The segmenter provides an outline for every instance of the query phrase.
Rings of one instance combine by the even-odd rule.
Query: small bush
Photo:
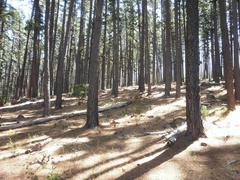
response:
[[[17,147],[17,144],[13,141],[11,137],[8,138],[9,140],[8,144],[14,149],[18,148]]]
[[[5,102],[5,98],[4,97],[0,97],[0,107],[4,106]]]
[[[57,170],[53,168],[49,173],[47,177],[47,180],[60,180],[60,176],[58,171]]]
[[[201,107],[201,113],[205,118],[207,116],[209,112],[208,113],[208,109],[207,106],[203,105]]]
[[[78,97],[82,99],[86,97],[87,96],[88,84],[77,84],[79,85],[75,85],[73,88],[72,96],[74,97]]]

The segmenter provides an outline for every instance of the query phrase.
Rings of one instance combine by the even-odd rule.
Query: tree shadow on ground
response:
[[[181,136],[173,146],[167,149],[161,154],[155,158],[134,168],[117,178],[117,180],[135,179],[140,177],[152,169],[160,165],[169,160],[186,149],[186,148],[192,144],[192,141],[188,140],[184,135],[181,135]]]
[[[177,142],[170,148],[168,148],[165,144],[165,147],[162,143],[164,142],[162,138],[158,138],[154,140],[148,140],[151,142],[147,143],[143,143],[143,145],[137,149],[129,153],[125,153],[116,157],[110,158],[107,159],[101,162],[95,164],[89,167],[81,168],[76,167],[66,170],[62,173],[62,177],[65,178],[71,178],[82,173],[89,170],[94,169],[110,162],[113,161],[124,158],[131,157],[131,159],[126,161],[122,163],[118,163],[117,165],[111,165],[110,167],[104,168],[98,172],[94,173],[91,173],[87,179],[94,179],[117,168],[120,168],[131,163],[133,163],[137,161],[153,155],[159,153],[164,150],[165,150],[163,153],[154,159],[146,163],[140,165],[118,178],[121,179],[133,179],[139,177],[143,174],[155,167],[160,165],[166,161],[170,160],[173,157],[179,153],[185,150],[192,142],[186,139],[188,138],[181,134]],[[157,144],[160,143],[162,144],[159,144],[159,148],[156,148],[150,151],[151,152],[144,153],[146,149],[147,149],[152,146]],[[86,154],[83,155],[85,156],[81,156],[76,159],[76,157],[69,161],[77,161],[83,159],[81,158],[85,158]],[[123,144],[124,143],[120,141],[119,143]]]
[[[206,150],[202,151],[195,151],[191,152],[191,156],[195,159],[197,158],[195,157],[200,157],[200,159],[197,163],[201,165],[203,173],[205,177],[205,179],[232,179],[236,180],[240,179],[240,147],[239,143],[234,145],[224,145],[220,147],[210,147]],[[191,167],[188,168],[191,169]]]
[[[161,137],[157,139],[152,141],[148,143],[134,151],[129,153],[125,153],[116,157],[110,158],[95,164],[89,167],[78,168],[76,167],[70,170],[70,174],[68,169],[63,172],[61,177],[65,178],[64,179],[73,177],[78,174],[84,173],[86,171],[96,168],[100,166],[119,159],[124,158],[130,157],[136,154],[145,150],[151,146],[161,141]],[[118,163],[117,165],[114,165],[104,169],[99,172],[95,173],[93,173],[86,179],[94,179],[100,176],[101,175],[111,171],[116,168],[118,168],[141,159],[155,154],[160,152],[166,148],[166,146],[165,146],[154,150],[154,151],[149,152],[139,156],[134,157],[122,163]],[[73,159],[69,161],[72,161],[81,160],[82,158],[86,158],[86,155],[84,155],[84,157],[81,156],[76,159],[76,158]],[[88,155],[91,156],[91,154]]]

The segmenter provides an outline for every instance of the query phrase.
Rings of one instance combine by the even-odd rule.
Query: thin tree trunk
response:
[[[63,75],[64,69],[64,62],[66,54],[67,46],[69,38],[70,31],[71,25],[71,23],[73,11],[75,0],[71,0],[70,2],[69,9],[67,24],[66,29],[66,35],[65,33],[63,44],[61,50],[60,48],[59,57],[59,61],[57,71],[56,87],[57,85],[56,92],[56,98],[55,107],[56,109],[60,109],[62,106],[62,95],[63,91],[64,73]]]
[[[154,86],[156,82],[156,57],[157,49],[156,40],[157,42],[156,33],[156,19],[157,13],[156,11],[157,7],[156,0],[154,0],[153,15],[153,54],[152,69],[153,69],[152,76],[152,82]]]
[[[103,44],[104,42],[103,47],[102,62],[102,72],[101,85],[101,89],[104,90],[105,88],[105,83],[106,67],[106,61],[107,57],[106,59],[107,54],[106,51],[107,31],[107,17],[108,7],[107,9],[108,4],[107,2],[109,1],[105,0],[105,6],[104,21],[104,35],[103,42],[104,40]]]
[[[44,49],[44,110],[43,114],[44,116],[48,116],[49,115],[50,105],[50,89],[49,72],[49,59],[50,55],[49,46],[49,12],[50,0],[46,0],[45,21],[44,44],[45,42]]]
[[[180,51],[181,47],[181,42],[180,44],[181,39],[179,34],[179,6],[177,5],[179,5],[178,1],[180,0],[175,0],[175,40],[176,56],[176,78],[175,76],[176,80],[176,98],[179,98],[180,96],[181,90],[180,92],[181,88],[180,90],[181,82],[181,55]]]
[[[118,96],[119,72],[119,40],[118,27],[119,13],[119,0],[112,0],[113,6],[113,15],[112,13],[113,19],[113,79],[112,94],[115,98],[116,97]],[[116,7],[117,5],[117,9]]]
[[[215,53],[215,71],[216,75],[215,75],[216,77],[215,82],[218,83],[219,83],[220,79],[220,77],[222,77],[220,62],[220,55],[218,33],[218,22],[217,13],[218,15],[217,10],[217,0],[213,0],[214,16],[214,37]]]
[[[171,19],[170,0],[165,0],[166,16],[166,49],[166,59],[165,64],[166,68],[165,81],[165,95],[168,96],[170,95],[171,88],[172,74],[172,64],[171,47]]]
[[[50,83],[50,94],[52,94],[53,84],[53,63],[52,59],[53,53],[53,46],[54,40],[53,42],[54,36],[54,26],[55,12],[55,8],[56,4],[55,0],[52,0],[51,4],[50,15],[50,20],[48,21],[50,21],[49,25],[50,23],[49,32],[49,67]]]
[[[215,82],[216,76],[215,61],[215,55],[214,51],[215,53],[214,44],[214,32],[215,31],[211,30],[211,54],[212,68],[212,77]]]
[[[148,15],[147,4],[147,0],[143,0],[143,18],[145,18],[145,20],[143,26],[145,26],[145,31],[143,31],[144,33],[144,39],[145,39],[144,41],[145,45],[144,43],[145,50],[144,48],[145,52],[145,59],[147,67],[146,66],[146,70],[147,74],[146,72],[147,77],[146,78],[148,86],[148,95],[151,95],[151,67],[150,63],[149,48],[149,44],[148,40],[149,42],[148,33]]]
[[[24,94],[23,93],[25,72],[26,65],[27,61],[28,51],[29,42],[31,30],[31,28],[29,28],[27,34],[27,36],[25,48],[23,59],[23,62],[20,74],[19,83],[19,94],[18,92],[19,97],[22,97]],[[34,9],[34,3],[33,6],[31,16],[30,21],[32,21]]]
[[[6,91],[4,97],[5,95],[6,101],[8,99],[10,92],[9,94],[9,90],[11,75],[13,63],[13,58],[11,53],[11,55],[10,60],[8,68],[7,78],[6,85]],[[14,45],[14,41],[13,39],[12,50],[13,52]]]
[[[139,70],[139,88],[140,92],[144,92],[145,90],[145,78],[144,63],[145,55],[144,48],[145,40],[144,36],[145,30],[144,23],[145,25],[145,20],[144,15],[142,15],[142,24],[140,22],[140,16],[139,19],[139,24],[141,24],[141,33],[140,50],[140,54],[139,67],[140,65]],[[142,14],[143,14],[144,10],[143,4],[144,6],[144,0],[142,0]],[[140,6],[138,1],[137,1],[138,3],[138,9],[140,9],[140,8],[139,5]],[[139,17],[140,15],[140,11],[138,11],[139,13]]]

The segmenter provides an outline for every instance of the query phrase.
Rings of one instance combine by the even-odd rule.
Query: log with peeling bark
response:
[[[20,121],[13,124],[8,124],[6,125],[0,124],[0,131],[11,130],[9,129],[14,129],[31,126],[34,125],[45,123],[50,121],[63,119],[70,118],[77,116],[86,115],[87,111],[86,110],[82,110],[80,111],[76,111],[68,113],[64,113],[60,115],[51,115],[53,116],[39,118],[27,121]],[[125,107],[131,104],[132,102],[130,101],[128,102],[121,102],[114,104],[116,105],[104,106],[99,108],[99,112],[103,112],[112,110]]]

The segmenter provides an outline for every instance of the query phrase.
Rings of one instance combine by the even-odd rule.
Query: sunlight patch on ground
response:
[[[76,152],[68,154],[57,156],[52,159],[52,163],[55,164],[62,162],[68,161],[71,160],[75,160],[73,159],[79,156],[82,156],[86,153],[82,151],[77,151],[79,152]]]
[[[155,117],[159,116],[163,116],[170,113],[180,109],[184,107],[185,107],[185,98],[181,98],[178,100],[168,104],[164,104],[154,107],[153,109],[146,112],[146,116],[151,116]]]
[[[44,148],[44,152],[47,152],[48,154],[52,154],[61,148],[65,145],[67,144],[78,143],[84,143],[89,142],[89,138],[88,137],[84,137],[82,138],[59,138],[54,140],[54,143],[50,143],[49,145]],[[56,143],[57,142],[59,143]]]
[[[140,179],[144,180],[145,179],[150,179],[154,180],[161,179],[171,180],[182,179],[184,178],[180,165],[178,163],[172,162],[171,161],[167,163],[160,166],[158,166],[142,176],[142,177],[138,179]]]
[[[218,91],[223,90],[223,87],[221,86],[213,86],[206,89],[208,91]]]
[[[211,144],[221,143],[215,141],[222,140],[227,141],[228,139],[232,140],[231,143],[232,144],[237,144],[239,143],[240,135],[240,106],[237,106],[235,111],[231,112],[227,115],[225,119],[217,120],[219,121],[214,121],[207,123],[206,131],[205,132],[208,137],[209,141],[211,141]],[[232,138],[230,137],[234,137],[234,139]],[[235,140],[239,139],[238,140],[238,141]]]
[[[164,96],[164,92],[158,93],[160,92],[153,92],[151,95],[152,98],[159,98]]]

